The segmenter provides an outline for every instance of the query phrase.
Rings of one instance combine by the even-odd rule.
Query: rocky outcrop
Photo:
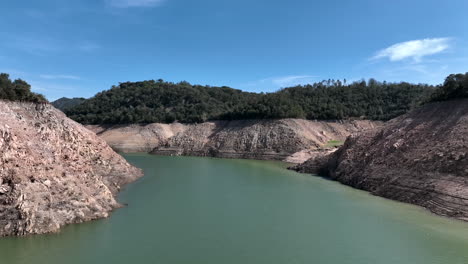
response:
[[[295,165],[288,168],[289,169],[294,170],[301,173],[305,173],[323,175],[327,174],[326,168],[329,158],[333,153],[337,151],[336,147],[335,149],[326,149],[314,151],[312,153],[305,161],[300,162]]]
[[[178,133],[187,129],[187,126],[179,123],[168,124],[154,123],[153,124],[143,125],[134,124],[132,125],[87,125],[86,127],[94,132],[103,139],[115,150],[119,152],[129,153],[134,152],[150,152],[155,148],[166,143],[167,140]]]
[[[370,131],[358,136],[350,137],[341,148],[327,158],[312,159],[295,168],[303,172],[319,173],[353,187],[369,191],[373,194],[400,201],[422,206],[437,214],[456,218],[468,221],[468,99],[456,100],[430,104],[388,122],[383,128]]]
[[[53,232],[57,232],[62,225],[78,223],[108,216],[109,212],[119,206],[114,196],[121,187],[141,176],[141,171],[133,167],[117,154],[101,139],[92,132],[66,117],[63,113],[48,104],[19,103],[0,101],[0,236],[18,236]]]
[[[209,156],[213,157],[286,160],[292,162],[301,162],[314,155],[313,151],[328,148],[327,143],[331,140],[343,141],[347,136],[373,128],[381,124],[380,122],[364,121],[349,121],[323,122],[298,119],[281,119],[277,120],[251,120],[217,121],[186,125],[175,123],[170,125],[166,124],[133,125],[127,126],[87,126],[104,139],[116,150],[130,152],[138,152],[142,151],[160,155],[176,155]]]

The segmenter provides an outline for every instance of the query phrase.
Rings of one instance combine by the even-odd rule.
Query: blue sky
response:
[[[224,85],[244,90],[270,92],[286,86],[318,81],[331,78],[353,80],[372,77],[378,80],[441,83],[448,73],[468,72],[468,15],[468,0],[391,0],[320,0],[189,0],[55,0],[27,1],[7,0],[2,2],[0,21],[2,40],[0,44],[0,72],[10,73],[13,78],[22,78],[32,84],[33,90],[45,94],[50,101],[62,97],[91,96],[120,82],[159,79],[176,82],[184,80],[197,84]]]

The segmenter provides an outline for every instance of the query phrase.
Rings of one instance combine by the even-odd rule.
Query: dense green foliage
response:
[[[416,85],[403,82],[401,83],[394,83],[378,82],[371,78],[368,82],[364,81],[354,82],[348,85],[343,84],[343,82],[331,80],[309,85],[292,87],[283,89],[269,96],[276,97],[288,102],[288,106],[282,105],[291,112],[287,113],[292,117],[301,117],[309,119],[319,119],[323,120],[356,118],[378,120],[388,120],[404,113],[421,103],[433,91],[434,87],[420,84]],[[274,108],[282,104],[274,103],[269,105]]]
[[[51,103],[54,107],[63,111],[64,111],[71,108],[76,106],[82,103],[87,99],[83,98],[69,98],[63,97],[61,98],[56,100]]]
[[[15,81],[10,80],[9,75],[5,73],[0,73],[0,99],[8,100],[13,101],[25,101],[29,102],[44,103],[48,101],[41,95],[31,92],[31,86],[26,82],[20,79],[13,80]]]
[[[448,76],[445,81],[443,85],[436,90],[431,97],[431,101],[442,101],[461,98],[468,98],[468,73],[463,74],[453,74]]]
[[[356,82],[347,85],[343,82],[330,80],[309,85],[286,88],[274,93],[249,93],[227,87],[216,87],[193,85],[186,82],[174,83],[161,81],[126,82],[113,87],[109,90],[100,93],[77,106],[66,110],[67,115],[76,121],[86,124],[114,124],[162,122],[169,123],[174,121],[185,122],[201,122],[209,120],[224,119],[302,118],[313,119],[341,119],[358,118],[380,120],[387,120],[404,113],[424,100],[432,93],[434,87],[426,85],[417,85],[406,83],[383,83],[372,80]]]

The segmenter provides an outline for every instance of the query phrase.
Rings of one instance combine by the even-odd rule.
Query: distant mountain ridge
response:
[[[79,105],[85,101],[87,99],[83,98],[71,98],[63,97],[61,98],[56,100],[51,103],[54,107],[62,111],[65,111],[71,108]]]

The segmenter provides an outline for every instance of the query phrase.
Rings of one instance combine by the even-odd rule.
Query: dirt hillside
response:
[[[342,147],[328,157],[324,158],[312,159],[295,168],[301,172],[320,173],[350,186],[369,191],[373,194],[400,201],[422,206],[437,214],[456,218],[468,221],[468,98],[430,104],[388,122],[383,128],[370,131],[358,136],[350,137]]]
[[[313,121],[298,119],[281,119],[277,120],[252,120],[218,121],[187,125],[181,124],[160,124],[117,126],[87,126],[105,140],[116,150],[127,152],[148,152],[161,155],[182,155],[205,156],[232,158],[243,158],[285,160],[292,162],[303,162],[313,155],[312,151],[333,147],[328,145],[330,141],[344,141],[347,136],[380,126],[381,122],[363,121],[351,121],[329,122]]]
[[[108,216],[109,212],[119,206],[114,196],[121,187],[141,176],[141,171],[128,164],[123,158],[112,150],[105,142],[83,126],[69,119],[61,112],[48,104],[19,103],[0,101],[0,236],[23,235],[56,232],[65,224],[78,223]]]

